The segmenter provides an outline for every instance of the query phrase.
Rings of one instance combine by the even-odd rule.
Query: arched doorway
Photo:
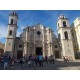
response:
[[[18,50],[17,55],[17,59],[21,59],[19,58],[23,57],[23,51],[22,50]]]
[[[36,55],[37,55],[41,54],[42,56],[42,47],[36,47]]]
[[[60,58],[59,53],[60,52],[56,50],[55,53],[55,58]]]

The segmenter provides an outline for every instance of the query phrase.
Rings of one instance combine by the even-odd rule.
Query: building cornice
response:
[[[5,38],[8,39],[17,39],[15,38]]]
[[[65,19],[62,18],[58,19],[57,23],[59,20],[70,20],[67,18],[63,18]]]
[[[63,40],[68,41],[72,41],[72,39],[60,39]]]
[[[75,27],[74,25],[74,29],[78,29],[76,28],[80,27],[80,24],[79,24]]]
[[[80,17],[77,17],[74,21],[74,23],[78,20],[80,20]]]
[[[18,28],[17,24],[7,24],[10,25],[10,27],[12,27],[16,26]],[[13,26],[11,26],[11,25],[12,25]]]
[[[61,27],[56,30],[58,31],[60,29],[70,29],[70,27]]]

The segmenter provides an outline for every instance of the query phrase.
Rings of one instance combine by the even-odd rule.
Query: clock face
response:
[[[37,31],[37,35],[40,35],[42,33],[39,31]]]

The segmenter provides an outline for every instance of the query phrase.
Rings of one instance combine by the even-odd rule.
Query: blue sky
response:
[[[68,19],[69,17],[69,21],[70,25],[77,17],[80,17],[80,11],[76,10],[16,10],[17,13],[19,18],[18,23],[17,37],[18,35],[19,37],[19,34],[24,30],[22,29],[28,25],[34,25],[40,23],[47,27],[49,27],[53,30],[56,35],[57,35],[57,25],[56,25],[58,18],[60,15],[60,14],[64,14]],[[7,27],[9,15],[12,11],[13,10],[0,10],[0,41],[3,43],[5,43],[5,39],[7,34]]]

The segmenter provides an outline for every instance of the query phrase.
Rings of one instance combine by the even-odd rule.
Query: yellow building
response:
[[[72,29],[71,33],[72,32],[73,43],[74,45],[75,57],[80,58],[80,17],[77,17],[74,21],[72,25],[71,24]]]

